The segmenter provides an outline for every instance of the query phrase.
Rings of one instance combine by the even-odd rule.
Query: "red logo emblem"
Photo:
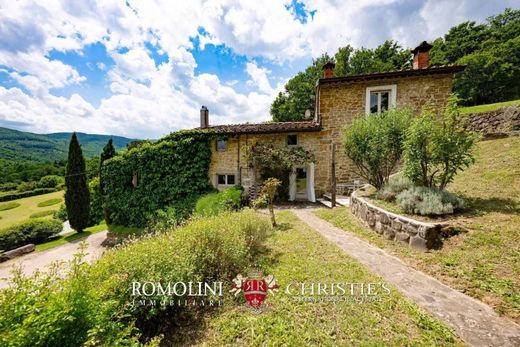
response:
[[[262,271],[255,270],[248,273],[247,277],[243,277],[240,273],[233,281],[232,289],[230,291],[236,296],[243,290],[245,298],[253,312],[262,312],[265,307],[264,302],[268,292],[274,295],[274,292],[278,291],[279,286],[277,285],[273,275],[264,276]]]

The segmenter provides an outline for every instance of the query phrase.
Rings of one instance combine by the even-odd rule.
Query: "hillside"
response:
[[[71,133],[36,134],[32,133],[19,131],[0,127],[0,158],[10,160],[23,160],[43,162],[51,162],[57,160],[62,160],[66,158]],[[87,158],[99,155],[109,138],[112,138],[116,150],[123,148],[134,139],[125,138],[125,137],[105,135],[96,135],[81,133],[77,133],[84,154]]]

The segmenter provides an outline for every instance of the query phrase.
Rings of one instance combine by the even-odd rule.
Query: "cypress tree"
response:
[[[76,133],[73,133],[70,141],[66,171],[66,182],[65,203],[70,224],[72,228],[79,232],[83,231],[88,225],[90,209],[90,194],[87,183],[85,160],[82,153],[81,147],[77,138]]]
[[[100,192],[102,197],[102,202],[104,201],[104,197],[105,193],[103,183],[102,172],[102,168],[103,162],[115,156],[116,155],[116,151],[114,147],[112,138],[111,137],[104,147],[100,157],[99,180],[100,184],[99,185]],[[103,208],[104,217],[107,224],[111,224],[109,209]]]

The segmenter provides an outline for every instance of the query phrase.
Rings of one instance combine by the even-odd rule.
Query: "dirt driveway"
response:
[[[87,243],[86,254],[87,252],[86,261],[91,262],[99,258],[103,252],[104,248],[101,244],[106,238],[106,231],[102,231],[91,235],[85,238],[72,241],[72,242],[47,250],[39,252],[35,252],[6,262],[0,263],[0,289],[8,286],[12,268],[21,265],[24,274],[29,275],[33,274],[37,270],[43,270],[52,263],[58,261],[67,261],[73,258],[74,254],[77,253],[79,244],[84,241]]]

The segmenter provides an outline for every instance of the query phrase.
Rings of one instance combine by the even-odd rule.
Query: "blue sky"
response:
[[[314,58],[325,52],[333,53],[342,45],[373,47],[387,39],[395,39],[408,48],[423,40],[432,40],[442,35],[452,26],[466,20],[480,21],[509,7],[519,8],[520,0],[503,1],[393,0],[341,1],[250,1],[217,0],[181,2],[163,1],[112,0],[103,2],[62,0],[53,2],[11,1],[0,6],[0,125],[35,132],[77,131],[122,135],[139,138],[157,138],[175,130],[197,126],[200,105],[209,105],[211,124],[268,121],[270,103],[289,78],[306,67]]]

